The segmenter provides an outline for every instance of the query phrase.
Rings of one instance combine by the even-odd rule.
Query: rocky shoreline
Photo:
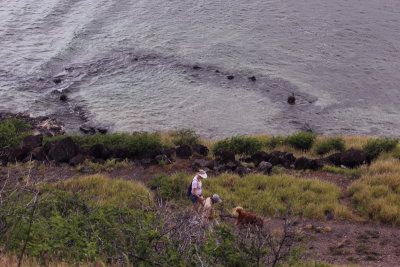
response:
[[[186,145],[157,149],[150,151],[141,151],[135,154],[123,147],[107,147],[101,144],[97,144],[90,146],[79,146],[72,138],[67,136],[60,140],[43,143],[43,137],[53,137],[57,135],[64,135],[65,131],[61,123],[54,118],[46,117],[33,117],[28,114],[19,114],[15,115],[2,113],[1,120],[13,118],[21,119],[30,124],[33,134],[24,138],[19,146],[12,148],[6,147],[0,153],[0,159],[4,165],[18,161],[25,162],[31,160],[43,162],[53,162],[57,164],[66,163],[72,166],[82,164],[87,160],[98,163],[104,163],[111,158],[120,161],[127,159],[147,169],[150,165],[167,164],[174,162],[178,158],[191,160],[193,170],[204,169],[208,172],[215,175],[227,172],[236,173],[242,176],[252,172],[261,172],[269,175],[273,166],[279,166],[287,169],[302,170],[315,170],[320,169],[327,165],[339,166],[347,168],[354,168],[366,162],[366,156],[363,150],[351,149],[333,154],[325,158],[311,159],[304,157],[295,157],[292,152],[273,151],[269,154],[262,151],[257,152],[245,158],[241,158],[237,161],[233,152],[227,151],[215,151],[213,160],[209,155],[209,148],[198,143],[192,146]]]

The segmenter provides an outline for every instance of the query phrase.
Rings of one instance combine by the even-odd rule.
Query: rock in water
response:
[[[296,100],[295,96],[294,95],[293,93],[291,96],[289,96],[287,100],[289,104],[294,105]]]

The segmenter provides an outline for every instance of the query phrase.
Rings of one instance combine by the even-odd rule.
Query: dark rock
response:
[[[34,148],[31,152],[32,156],[32,160],[33,159],[40,161],[45,161],[46,159],[46,154],[45,156],[44,149],[41,147],[38,147]]]
[[[101,144],[96,144],[92,146],[89,149],[88,153],[87,153],[88,155],[98,159],[101,158],[103,158],[103,152],[104,146]]]
[[[158,155],[154,158],[154,160],[156,164],[160,164],[160,162],[164,162],[168,164],[172,163],[168,157],[166,156],[168,155],[162,154]]]
[[[129,158],[129,150],[122,148],[117,147],[115,148],[110,149],[110,157],[113,158],[118,158],[122,159]]]
[[[351,148],[351,149],[341,153],[340,160],[342,165],[347,166],[345,167],[353,168],[362,164],[365,163],[366,159],[366,156],[364,151]]]
[[[21,146],[17,146],[11,150],[9,154],[8,161],[11,162],[21,161],[27,157],[29,152],[30,151],[24,150],[23,150]]]
[[[60,84],[62,81],[62,79],[60,78],[54,78],[53,81],[55,84]]]
[[[218,165],[215,169],[215,172],[218,173],[223,173],[228,171],[229,170],[225,164],[220,164],[222,165]]]
[[[315,162],[317,166],[317,169],[322,169],[325,165],[329,165],[331,163],[325,159],[316,159]]]
[[[103,147],[103,150],[101,156],[102,159],[106,160],[110,158],[111,158],[111,152],[107,147]]]
[[[6,166],[9,160],[9,156],[11,152],[12,149],[8,147],[4,147],[6,148],[2,148],[4,149],[0,151],[0,161],[1,161],[3,166]]]
[[[220,71],[219,70],[215,70],[216,73],[220,73]]]
[[[192,148],[191,150],[190,146],[186,145],[181,145],[176,148],[176,153],[177,157],[184,158],[190,158],[188,157],[192,156]]]
[[[343,153],[338,152],[340,153],[336,153],[331,155],[324,159],[336,166],[340,166],[342,164],[341,161],[341,154]]]
[[[238,162],[234,161],[231,161],[227,163],[226,166],[227,168],[233,171],[240,165]]]
[[[105,134],[109,131],[105,128],[103,128],[99,127],[98,129],[97,127],[97,131],[102,134]]]
[[[67,99],[67,95],[63,94],[62,94],[59,99],[61,99],[59,100],[64,102],[67,101],[68,97]]]
[[[294,164],[294,168],[297,170],[303,170],[310,169],[314,170],[318,168],[317,163],[315,160],[308,159],[304,157],[297,158]]]
[[[81,131],[86,134],[95,134],[96,132],[95,128],[87,125],[82,125],[81,127],[80,125],[80,129],[79,127],[80,131]]]
[[[69,162],[69,160],[78,154],[79,149],[77,145],[73,142],[72,138],[68,137],[54,143],[49,142],[45,145],[51,143],[48,148],[45,147],[45,151],[50,160],[54,160],[57,162]]]
[[[254,153],[251,157],[251,161],[253,162],[255,166],[258,166],[259,163],[263,161],[268,161],[270,157],[266,152],[262,151]]]
[[[227,151],[216,151],[215,154],[216,161],[219,163],[221,163],[225,164],[232,161],[235,161],[235,154],[233,152]]]
[[[23,150],[29,152],[33,150],[34,148],[43,146],[42,145],[43,137],[42,135],[30,135],[32,136],[27,136],[22,140],[21,147]]]
[[[284,152],[278,151],[274,151],[270,153],[269,156],[268,162],[270,162],[273,166],[280,165],[281,165],[286,168],[290,168],[291,164],[293,164],[296,160],[296,159],[291,152]]]
[[[236,169],[236,171],[235,171],[239,176],[243,176],[251,172],[252,171],[248,168],[242,165],[239,165]]]
[[[196,65],[194,65],[193,68],[195,70],[202,69],[200,66]]]
[[[136,156],[137,159],[142,159],[146,158],[155,159],[156,156],[162,154],[161,150],[145,150],[147,151],[142,151],[138,154]]]
[[[232,75],[228,75],[227,78],[229,80],[233,80],[234,78],[234,76]]]
[[[79,154],[69,160],[69,164],[72,166],[76,166],[81,164],[84,163],[85,159],[85,157],[81,154]]]
[[[214,160],[201,159],[197,159],[193,161],[192,166],[193,170],[197,171],[199,169],[204,169],[206,167],[211,170],[214,169]]]
[[[161,150],[161,153],[167,156],[170,160],[174,160],[175,152],[176,154],[175,148],[165,148]]]
[[[294,105],[296,100],[295,96],[294,95],[293,93],[292,95],[288,97],[287,102],[292,105]]]
[[[241,162],[244,162],[248,163],[252,162],[252,158],[250,157],[243,157],[239,158],[240,163]]]
[[[273,167],[271,163],[265,161],[261,161],[263,162],[259,163],[257,169],[265,174],[270,174],[272,167]]]
[[[256,81],[256,77],[254,76],[252,76],[248,78],[250,80],[254,82]]]
[[[207,156],[209,152],[209,149],[205,146],[199,144],[195,144],[193,147],[193,152],[203,156]]]

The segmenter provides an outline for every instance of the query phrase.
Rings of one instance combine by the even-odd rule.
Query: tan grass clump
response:
[[[285,214],[288,206],[295,213],[307,217],[324,220],[327,213],[331,213],[336,219],[351,219],[352,215],[348,208],[339,203],[342,194],[339,188],[332,184],[315,179],[309,179],[295,178],[289,175],[274,175],[270,176],[253,174],[244,177],[228,174],[224,174],[212,179],[208,179],[206,185],[203,189],[205,196],[216,193],[220,195],[223,201],[225,208],[232,209],[237,206],[242,206],[245,210],[250,212],[259,216],[268,216],[281,215]]]
[[[84,177],[71,179],[53,184],[54,188],[73,193],[78,193],[88,198],[90,198],[99,205],[113,205],[130,208],[140,208],[144,205],[148,206],[152,200],[153,196],[149,189],[143,184],[139,182],[120,180],[122,179],[113,179],[103,175],[93,175]]]
[[[377,222],[386,223],[394,225],[400,225],[400,173],[386,173],[381,174],[364,176],[359,180],[355,182],[346,190],[351,197],[351,202],[356,213],[365,219],[371,219]]]

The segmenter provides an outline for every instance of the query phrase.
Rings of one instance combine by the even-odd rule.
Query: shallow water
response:
[[[320,134],[398,136],[400,128],[399,104],[400,60],[400,1],[392,0],[309,0],[305,1],[281,0],[218,1],[164,0],[122,1],[111,0],[51,1],[19,0],[21,1],[0,1],[0,111],[30,112],[35,115],[56,114],[63,119],[69,131],[76,131],[83,122],[78,116],[83,109],[89,122],[108,126],[115,131],[147,131],[192,128],[205,137],[214,138],[243,134],[266,133],[284,135],[309,127]],[[296,106],[287,105],[286,100],[293,92],[297,98]],[[59,92],[67,93],[69,100],[65,103],[59,101]],[[253,75],[258,78],[254,83],[247,78]],[[230,74],[236,76],[232,81],[225,77]],[[62,81],[57,84],[53,81],[57,77]],[[202,69],[192,69],[195,64]]]

